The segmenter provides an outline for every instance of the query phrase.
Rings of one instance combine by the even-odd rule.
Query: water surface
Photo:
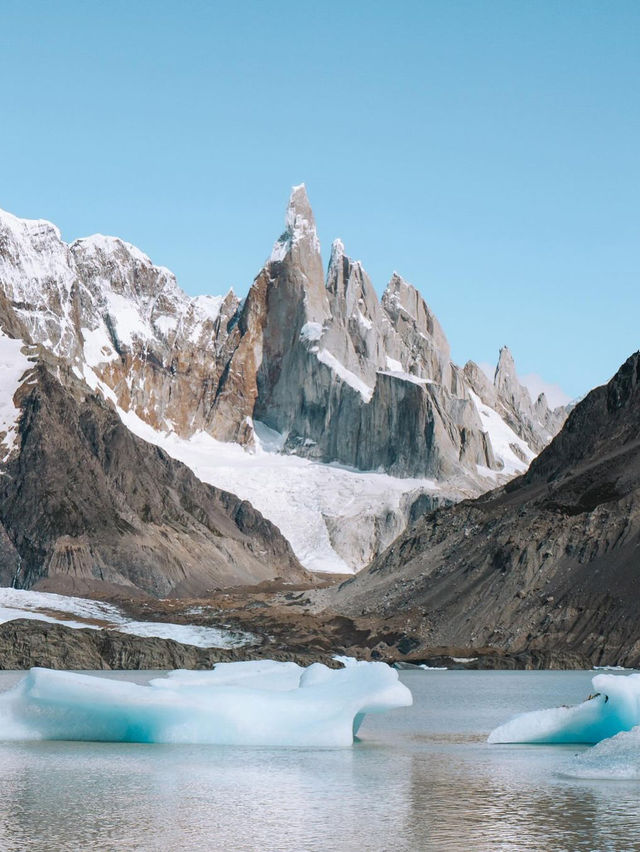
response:
[[[425,672],[411,671],[400,674],[414,694],[414,707],[367,718],[361,730],[361,742],[348,749],[260,749],[239,747],[55,742],[0,743],[0,851],[9,852],[56,850],[154,850],[250,850],[290,852],[348,850],[466,850],[470,852],[548,850],[640,850],[640,782],[566,780],[554,773],[581,746],[488,745],[485,740],[489,730],[516,712],[578,701],[588,695],[592,672]],[[15,673],[0,673],[0,690],[19,679]],[[108,674],[142,682],[151,674]]]

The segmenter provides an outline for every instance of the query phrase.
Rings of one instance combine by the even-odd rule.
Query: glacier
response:
[[[568,707],[560,707],[529,712],[517,715],[492,731],[487,740],[491,743],[543,743],[547,744],[574,743],[594,744],[630,730],[640,724],[640,674],[635,673],[624,676],[611,674],[598,674],[592,678],[594,694],[580,704]],[[636,736],[636,742],[640,743],[640,737]]]
[[[318,662],[304,668],[290,662],[256,661],[217,664],[212,671],[175,671],[143,685],[91,675],[33,667],[17,685],[0,696],[0,740],[46,740],[307,747],[345,747],[352,744],[365,715],[412,705],[411,691],[399,681],[398,672],[385,663],[348,660],[343,668],[333,670]]]

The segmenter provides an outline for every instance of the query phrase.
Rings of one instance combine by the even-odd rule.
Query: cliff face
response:
[[[640,542],[640,353],[633,354],[606,386],[596,388],[572,411],[560,433],[532,464],[525,475],[480,498],[425,515],[362,573],[333,596],[330,606],[349,613],[406,614],[415,636],[422,646],[494,647],[512,653],[561,649],[587,656],[593,663],[637,665],[640,660],[640,616],[636,603]]]

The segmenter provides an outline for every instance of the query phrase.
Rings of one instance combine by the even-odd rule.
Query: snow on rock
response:
[[[0,457],[5,460],[14,447],[17,434],[17,421],[21,411],[15,406],[14,397],[24,375],[33,366],[22,351],[24,345],[23,341],[9,338],[0,330]]]
[[[476,393],[469,389],[469,393],[477,410],[484,429],[488,434],[495,457],[501,460],[504,466],[500,474],[514,475],[524,472],[528,467],[535,455],[527,443],[515,433],[495,410],[484,403]],[[490,472],[495,476],[496,472]]]
[[[0,588],[0,624],[21,618],[59,624],[76,629],[101,629],[112,630],[138,636],[170,639],[184,644],[207,648],[226,648],[249,644],[255,638],[247,634],[210,627],[160,622],[139,622],[126,617],[117,606],[104,602],[35,591]]]
[[[300,334],[300,338],[305,341],[310,342],[318,341],[322,337],[323,327],[321,323],[315,322],[307,322],[302,327]]]
[[[257,671],[254,663],[218,664],[212,673],[180,673],[142,685],[81,674],[34,668],[15,687],[0,697],[0,716],[4,739],[27,740],[63,740],[158,743],[196,743],[255,746],[345,747],[351,745],[365,715],[408,706],[413,702],[409,689],[400,682],[396,671],[382,662],[363,662],[335,671],[317,662],[300,672],[271,663],[271,673]]]
[[[582,703],[569,707],[561,707],[519,714],[494,730],[489,736],[489,743],[596,743],[640,724],[640,674],[621,676],[609,674],[599,674],[592,679],[594,695]]]
[[[316,356],[319,361],[327,366],[343,381],[359,393],[365,402],[369,402],[373,394],[374,388],[369,386],[358,376],[346,367],[331,353],[326,349],[323,348],[316,353]]]

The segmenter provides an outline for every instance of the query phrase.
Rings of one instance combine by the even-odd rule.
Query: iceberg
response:
[[[635,727],[630,731],[623,731],[612,737],[602,741],[573,759],[561,773],[564,777],[570,777],[588,779],[606,779],[617,780],[640,779],[640,727]]]
[[[349,660],[344,668],[335,670],[316,662],[305,669],[293,663],[262,661],[217,664],[212,671],[176,671],[143,685],[91,675],[34,668],[12,689],[0,696],[0,739],[24,739],[159,743],[219,744],[226,745],[344,747],[352,744],[365,715],[412,705],[411,691],[399,681],[398,672],[384,663]]]
[[[491,743],[579,743],[594,744],[640,725],[640,674],[625,675],[599,674],[592,678],[594,694],[585,701],[575,706],[547,709],[519,714],[492,731],[487,740]]]

